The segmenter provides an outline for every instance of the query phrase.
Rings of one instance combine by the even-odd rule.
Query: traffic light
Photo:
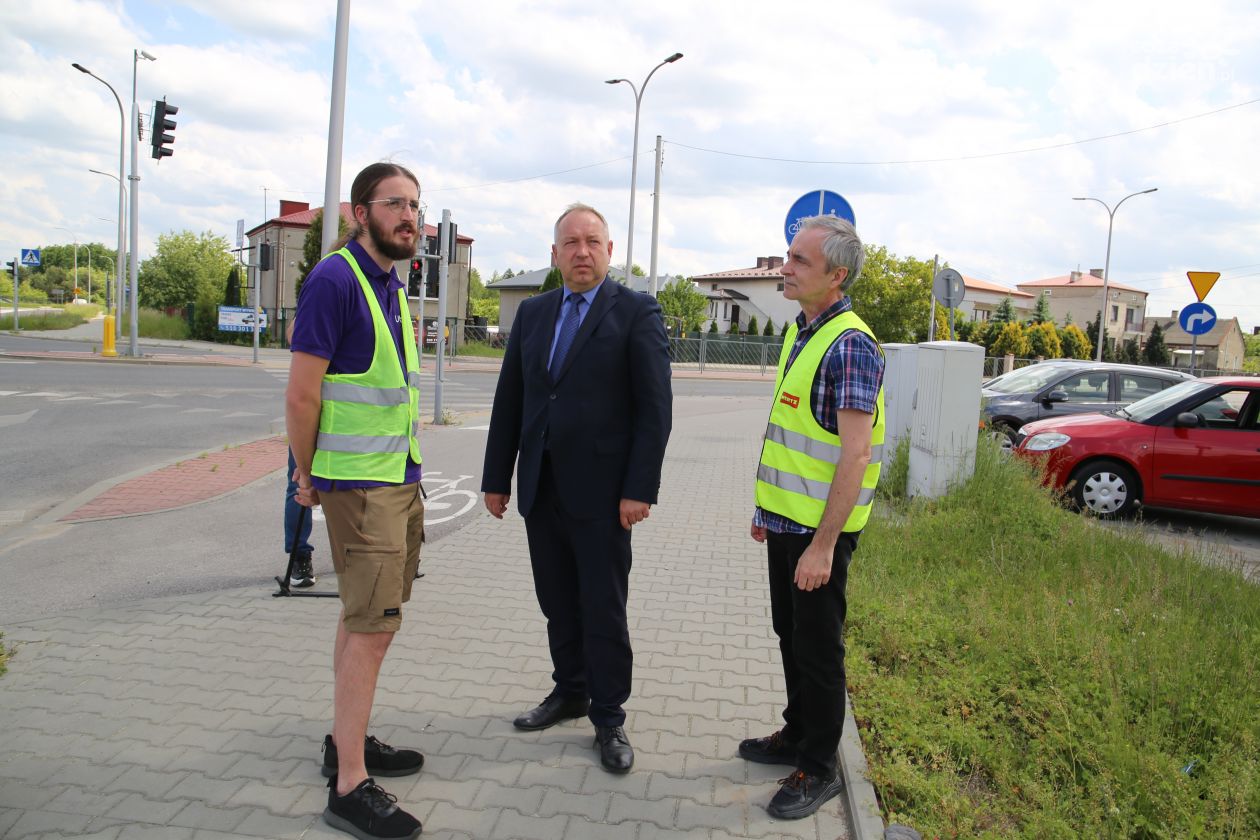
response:
[[[175,106],[167,104],[164,98],[155,102],[154,120],[150,131],[152,148],[151,156],[159,161],[164,157],[173,156],[173,149],[167,148],[167,144],[173,144],[175,140],[174,136],[165,132],[172,131],[176,128],[176,121],[168,118],[177,114],[179,109]]]
[[[439,276],[438,267],[435,263],[431,269],[428,276],[425,281],[425,297],[435,299],[439,297]]]
[[[272,246],[268,243],[260,243],[259,248],[259,256],[258,267],[260,271],[269,271],[272,267]]]
[[[407,293],[409,297],[421,297],[421,283],[423,275],[423,260],[417,257],[411,260],[407,284]]]

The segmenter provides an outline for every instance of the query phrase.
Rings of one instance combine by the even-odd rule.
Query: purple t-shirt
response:
[[[324,259],[311,270],[301,288],[290,349],[329,360],[328,374],[362,373],[370,368],[375,349],[375,334],[372,326],[371,311],[352,269],[342,257]],[[351,240],[347,245],[374,292],[392,336],[402,367],[406,369],[402,332],[404,319],[409,329],[411,324],[410,313],[402,313],[397,291],[403,287],[392,266],[388,271],[382,270],[357,241]],[[312,475],[312,484],[317,491],[387,486],[390,482],[333,480]],[[420,481],[421,467],[409,458],[403,484]]]

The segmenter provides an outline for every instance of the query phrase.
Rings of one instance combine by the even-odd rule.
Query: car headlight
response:
[[[1025,441],[1024,446],[1025,451],[1033,451],[1037,452],[1053,450],[1067,444],[1070,440],[1070,436],[1056,432],[1047,432],[1033,435]]]

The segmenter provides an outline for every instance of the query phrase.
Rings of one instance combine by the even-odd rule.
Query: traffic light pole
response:
[[[446,299],[448,283],[448,239],[451,222],[451,211],[444,208],[438,234],[439,245],[438,254],[438,300],[436,350],[436,366],[434,390],[435,405],[434,410],[434,425],[444,425],[443,408],[444,357],[446,346]]]
[[[13,323],[12,328],[15,332],[20,331],[19,322],[19,260],[15,257],[11,264],[13,271]]]
[[[134,79],[132,106],[130,164],[131,169],[128,179],[130,186],[130,235],[129,248],[130,252],[129,275],[129,355],[133,358],[138,358],[138,198],[140,177],[138,173],[139,111],[135,100]]]

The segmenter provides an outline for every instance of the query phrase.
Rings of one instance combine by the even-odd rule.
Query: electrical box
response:
[[[942,496],[953,486],[967,480],[974,471],[980,412],[980,385],[983,371],[984,349],[975,344],[952,341],[919,343],[917,351],[917,383],[910,437],[908,476],[908,491],[911,496]]]
[[[917,386],[917,358],[918,344],[889,343],[880,345],[884,352],[885,366],[883,383],[885,403],[885,466],[890,461],[899,441],[907,438],[910,433],[913,415],[914,397]]]

